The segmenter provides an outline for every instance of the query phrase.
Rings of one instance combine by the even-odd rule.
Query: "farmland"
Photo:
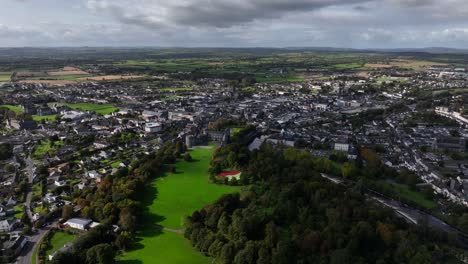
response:
[[[127,80],[144,78],[146,76],[142,75],[105,75],[101,76],[97,76],[83,77],[77,78],[77,80],[82,81],[102,81],[121,80]]]
[[[0,82],[9,82],[11,78],[11,73],[7,72],[0,72]]]
[[[132,263],[132,260],[140,260],[144,263],[209,263],[209,260],[193,249],[188,241],[180,234],[163,230],[159,230],[154,226],[157,224],[172,229],[179,230],[183,228],[183,223],[184,217],[212,202],[224,194],[238,191],[238,187],[232,187],[213,184],[209,182],[207,173],[211,157],[215,149],[209,148],[197,148],[190,152],[194,160],[193,162],[178,161],[176,165],[176,173],[168,173],[162,178],[155,180],[146,193],[146,198],[147,210],[145,213],[147,222],[144,228],[138,233],[140,241],[139,242],[141,249],[135,250],[127,253],[122,257],[123,263]],[[152,257],[152,252],[165,252],[160,258],[156,259]]]

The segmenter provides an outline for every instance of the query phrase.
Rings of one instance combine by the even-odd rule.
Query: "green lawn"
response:
[[[16,205],[14,208],[14,213],[13,217],[18,218],[16,219],[21,219],[21,218],[24,213],[23,205]]]
[[[33,153],[33,157],[36,158],[42,158],[47,154],[54,151],[60,147],[63,146],[63,142],[59,141],[53,142],[46,140],[48,141],[42,141],[41,144],[37,145],[36,148]]]
[[[372,181],[372,186],[376,186],[381,191],[394,199],[399,200],[410,201],[415,204],[423,208],[428,209],[433,209],[437,207],[437,203],[432,200],[425,197],[423,193],[419,192],[416,190],[412,190],[406,185],[393,182],[389,182],[384,180],[377,181]]]
[[[181,235],[164,231],[158,231],[154,226],[155,223],[173,229],[182,229],[184,217],[208,204],[212,203],[223,194],[235,192],[240,188],[209,183],[208,172],[209,164],[215,148],[197,148],[190,153],[194,161],[192,162],[179,161],[176,165],[176,173],[168,173],[164,177],[155,180],[146,193],[145,203],[148,204],[145,214],[148,222],[143,230],[139,232],[139,244],[142,248],[126,253],[122,258],[122,263],[163,263],[167,264],[176,263],[210,263],[209,259],[196,251],[191,247],[190,242]],[[157,252],[165,252],[162,254],[157,254]]]
[[[66,105],[71,108],[73,109],[77,109],[85,111],[93,111],[99,114],[101,114],[106,115],[119,110],[119,109],[112,106],[113,105],[102,104],[86,103],[82,103],[72,104],[67,103],[63,104]]]
[[[34,121],[40,122],[40,121],[44,120],[48,120],[53,121],[57,120],[58,115],[47,115],[43,116],[33,115],[32,117]]]
[[[6,108],[16,113],[20,113],[24,111],[23,110],[22,108],[18,106],[8,105],[0,105],[1,108]]]
[[[415,191],[410,190],[406,185],[392,183],[391,185],[396,192],[403,198],[410,200],[427,209],[432,209],[436,207],[437,205],[434,201],[427,199],[422,193]]]
[[[50,255],[51,254],[57,250],[62,247],[66,244],[72,241],[76,238],[76,236],[63,232],[55,232],[52,237],[50,241],[52,246],[52,248],[48,249],[46,252],[46,256]]]

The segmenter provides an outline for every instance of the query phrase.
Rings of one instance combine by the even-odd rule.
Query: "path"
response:
[[[182,229],[174,229],[162,226],[158,224],[154,224],[155,227],[160,230],[167,231],[173,233],[182,235],[184,234],[184,230]]]

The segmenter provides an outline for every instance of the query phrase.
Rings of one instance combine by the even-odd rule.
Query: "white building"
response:
[[[162,128],[161,129],[161,124],[152,122],[150,122],[145,124],[145,132],[151,133],[155,133],[160,132]]]
[[[73,219],[69,219],[66,223],[65,221],[65,225],[67,225],[72,228],[85,231],[91,224],[92,222],[92,220],[81,218],[71,218]]]

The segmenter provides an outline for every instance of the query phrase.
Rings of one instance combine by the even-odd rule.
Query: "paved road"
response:
[[[375,191],[367,188],[367,193],[373,200],[377,201],[385,206],[392,208],[398,215],[402,217],[409,222],[418,225],[422,223],[426,222],[428,226],[436,228],[444,231],[448,233],[453,233],[458,235],[460,239],[459,241],[463,243],[466,246],[468,246],[468,236],[452,226],[451,226],[438,218],[430,214],[414,208],[400,202],[387,197],[386,196]],[[342,185],[347,183],[354,184],[353,182],[349,181],[345,181],[341,179],[322,173],[322,177],[326,178],[335,183]]]
[[[30,208],[31,208],[31,202],[33,193],[32,190],[32,186],[35,175],[36,166],[35,165],[30,156],[26,159],[26,168],[28,176],[29,187],[28,188],[28,193],[26,197],[26,201],[24,205],[26,206],[27,213],[30,219],[32,220],[33,215]]]
[[[29,264],[31,263],[31,259],[33,255],[34,249],[39,244],[38,241],[39,241],[49,232],[49,228],[47,228],[36,231],[36,233],[30,236],[28,236],[28,242],[25,246],[20,255],[17,259],[16,263],[21,264]]]

